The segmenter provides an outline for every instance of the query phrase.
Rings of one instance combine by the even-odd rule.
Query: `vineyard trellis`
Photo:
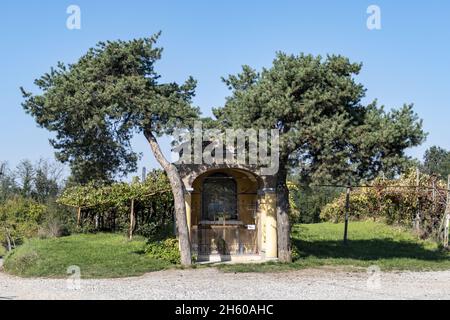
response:
[[[128,223],[128,237],[132,240],[137,221],[135,213],[136,202],[155,201],[161,200],[169,205],[173,208],[173,198],[167,177],[163,172],[158,170],[146,176],[145,181],[140,181],[136,178],[130,183],[122,182],[104,186],[97,186],[93,183],[85,185],[71,187],[65,190],[62,195],[58,198],[57,202],[66,206],[75,208],[77,212],[76,217],[78,227],[82,227],[83,213],[90,209],[119,209],[129,212]],[[96,227],[98,223],[97,214],[94,219]]]
[[[416,233],[423,238],[432,238],[442,244],[444,248],[449,248],[450,200],[450,175],[447,182],[440,180],[435,176],[421,174],[418,170],[412,171],[397,179],[390,180],[382,178],[378,178],[369,184],[359,185],[348,185],[330,184],[314,185],[313,188],[332,188],[338,191],[336,196],[321,207],[321,219],[336,221],[340,220],[345,222],[344,242],[346,242],[346,232],[349,219],[357,219],[370,217],[374,219],[385,218],[391,223],[397,223],[411,226]]]

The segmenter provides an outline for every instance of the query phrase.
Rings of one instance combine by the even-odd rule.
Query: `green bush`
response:
[[[170,238],[162,241],[150,242],[148,243],[145,249],[145,253],[151,257],[156,259],[163,260],[175,264],[180,264],[180,257],[178,240],[174,238]]]
[[[5,248],[1,245],[0,246],[0,257],[1,257],[5,256],[7,252]]]
[[[5,262],[5,268],[9,271],[15,274],[21,274],[28,269],[36,265],[39,257],[38,253],[32,249],[24,250],[19,252],[16,250],[11,251],[6,257]],[[15,263],[11,263],[12,260]]]
[[[9,244],[13,247],[20,245],[25,239],[38,235],[39,224],[42,220],[47,208],[46,206],[38,203],[31,199],[20,197],[22,196],[16,196],[0,204],[0,244],[5,245]]]
[[[46,206],[46,210],[40,222],[37,236],[40,238],[53,238],[70,235],[74,231],[76,230],[75,215],[71,212],[69,208],[59,205],[53,201],[49,201]]]
[[[148,242],[161,241],[173,237],[174,233],[174,226],[172,221],[166,222],[163,224],[158,221],[154,222],[150,222],[140,226],[136,227],[135,233],[140,235],[150,240]]]
[[[294,245],[293,247],[292,245],[291,251],[292,249],[291,254],[292,262],[294,262],[300,259],[301,257],[300,251],[299,251],[298,247]]]

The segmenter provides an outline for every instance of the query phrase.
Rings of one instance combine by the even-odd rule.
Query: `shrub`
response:
[[[291,253],[292,262],[294,262],[300,259],[301,257],[299,249],[298,250],[297,246],[293,245],[291,249],[292,250]]]
[[[76,226],[75,221],[75,216],[65,207],[54,202],[50,202],[47,204],[47,208],[40,223],[37,236],[41,238],[52,238],[70,235],[72,231],[74,231]]]
[[[153,258],[163,260],[175,264],[180,264],[180,257],[178,240],[174,238],[170,238],[162,241],[150,242],[146,245],[145,252],[148,255]]]
[[[50,220],[46,220],[39,226],[38,233],[38,237],[41,238],[53,238],[70,235],[69,234],[67,227],[58,219],[51,220],[49,219]]]
[[[0,243],[4,245],[9,245],[14,247],[22,243],[25,238],[29,238],[37,235],[39,227],[39,223],[41,222],[46,210],[45,206],[37,203],[33,200],[18,196],[10,199],[1,204],[0,205]]]
[[[17,250],[12,250],[6,257],[4,266],[7,271],[16,274],[21,274],[32,267],[38,260],[39,256],[36,251],[32,250],[28,250],[17,252]]]
[[[163,224],[158,221],[153,222],[149,222],[145,224],[141,225],[137,227],[135,233],[140,235],[146,238],[150,241],[159,241],[164,240],[173,236],[175,232],[174,231],[174,226],[173,222],[166,222]]]
[[[375,212],[377,212],[379,202],[372,188],[364,188],[360,189],[352,190],[350,201],[351,213],[350,220],[362,220],[368,218],[376,218]],[[330,203],[324,206],[321,212],[320,216],[322,220],[335,222],[336,223],[344,221],[346,198],[346,194],[344,191],[340,196]],[[388,205],[387,198],[384,204]],[[379,219],[382,216],[378,216]]]
[[[1,257],[5,256],[7,252],[5,247],[3,247],[0,243],[0,257]]]

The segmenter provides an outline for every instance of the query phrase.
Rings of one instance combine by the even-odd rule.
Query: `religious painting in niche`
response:
[[[203,183],[202,210],[202,220],[213,221],[234,220],[238,220],[237,207],[237,189],[236,182],[233,177],[230,176],[223,173],[215,173],[205,178]]]

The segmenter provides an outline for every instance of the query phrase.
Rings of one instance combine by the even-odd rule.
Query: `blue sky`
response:
[[[127,39],[148,36],[162,29],[163,33],[159,44],[165,48],[162,61],[157,66],[165,81],[182,81],[190,75],[199,80],[195,102],[206,115],[210,115],[210,108],[222,105],[228,92],[220,80],[221,76],[237,72],[243,63],[258,68],[270,65],[276,51],[281,50],[289,53],[342,54],[357,62],[363,62],[364,66],[358,80],[368,88],[366,102],[376,98],[388,108],[399,107],[404,103],[414,103],[416,111],[424,121],[424,128],[430,134],[425,145],[409,151],[410,155],[421,158],[425,149],[435,144],[450,150],[450,2],[443,0],[413,1],[322,1],[267,1],[261,0],[233,1],[138,1],[75,0],[69,1],[2,1],[0,8],[1,49],[0,54],[0,161],[7,160],[12,167],[25,157],[34,161],[42,157],[52,159],[53,151],[48,143],[49,133],[37,127],[32,118],[24,113],[21,107],[20,85],[30,90],[34,88],[32,82],[59,61],[74,62],[90,47],[100,40]],[[382,30],[370,30],[366,27],[367,7],[374,4],[381,8]],[[73,3],[81,8],[81,30],[66,29],[67,7]],[[140,165],[154,166],[155,162],[143,137],[136,137],[133,142],[135,150],[145,153]]]

